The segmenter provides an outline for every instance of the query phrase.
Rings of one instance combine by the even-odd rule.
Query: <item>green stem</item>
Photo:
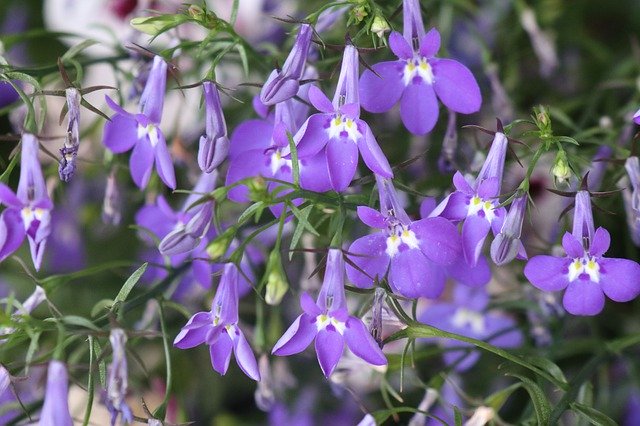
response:
[[[166,410],[171,392],[172,386],[172,371],[170,349],[164,316],[164,309],[162,299],[158,299],[158,303],[160,312],[160,321],[163,338],[164,355],[166,362],[166,384],[165,395],[163,400],[159,407],[155,410],[153,414],[155,418],[161,419],[165,419]]]

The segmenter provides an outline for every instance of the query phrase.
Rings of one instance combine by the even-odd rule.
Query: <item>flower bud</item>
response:
[[[385,34],[390,31],[390,27],[387,21],[384,17],[380,15],[376,15],[373,20],[371,24],[370,31],[375,34],[381,39],[383,39]]]
[[[560,150],[557,155],[552,168],[551,172],[555,180],[559,183],[563,183],[567,181],[572,176],[572,172],[568,162],[566,153],[564,150]]]
[[[289,287],[285,272],[282,267],[280,252],[275,249],[271,251],[267,264],[265,274],[267,283],[266,288],[265,301],[270,305],[275,306],[279,304],[286,293]]]
[[[235,230],[234,228],[229,228],[224,232],[216,238],[207,246],[206,251],[211,260],[216,260],[223,256],[227,251],[232,241],[234,236]]]
[[[503,224],[500,232],[492,242],[490,251],[492,260],[499,266],[503,265],[512,261],[519,253],[524,255],[524,249],[520,240],[521,231],[527,204],[527,195],[525,194],[520,196],[513,201]]]

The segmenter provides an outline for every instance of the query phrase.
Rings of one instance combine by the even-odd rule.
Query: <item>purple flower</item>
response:
[[[73,87],[66,88],[66,95],[69,118],[68,119],[67,133],[64,144],[64,147],[59,150],[62,156],[59,163],[59,178],[65,182],[69,182],[75,174],[76,166],[76,160],[79,144],[80,95],[77,89]]]
[[[320,153],[324,156],[332,190],[339,192],[344,191],[349,185],[356,171],[359,151],[367,167],[376,174],[391,179],[393,174],[390,166],[367,123],[360,119],[360,105],[358,91],[358,51],[353,45],[346,45],[341,70],[334,98],[332,103],[315,85],[309,88],[309,101],[320,113],[311,115],[296,134],[298,157],[304,159]]]
[[[230,263],[225,265],[221,281],[212,303],[211,312],[199,312],[192,316],[174,340],[174,346],[184,350],[205,343],[210,346],[210,353],[213,369],[222,375],[226,374],[230,360],[232,349],[238,365],[243,372],[253,380],[260,381],[260,375],[254,354],[238,325],[238,268]]]
[[[632,240],[636,246],[640,246],[640,159],[636,156],[630,156],[625,163],[625,168],[627,172],[629,181],[632,189],[625,188],[623,191],[623,198],[628,225],[631,235]]]
[[[392,32],[389,37],[389,45],[399,60],[379,63],[364,72],[360,80],[360,90],[362,106],[365,110],[376,113],[386,112],[400,100],[400,114],[405,127],[413,134],[421,135],[430,132],[437,122],[439,111],[436,95],[446,107],[455,112],[467,114],[477,112],[480,108],[482,100],[479,86],[469,69],[455,60],[438,58],[434,56],[440,48],[440,34],[435,28],[424,34],[419,3],[413,0],[406,0],[404,4],[404,38],[399,32]]]
[[[634,114],[633,119],[634,123],[640,125],[640,109]]]
[[[130,409],[125,400],[128,388],[128,377],[126,353],[125,349],[127,338],[125,331],[119,328],[111,329],[110,340],[113,352],[113,359],[109,369],[107,388],[107,397],[106,404],[108,409],[111,414],[111,426],[115,425],[120,414],[122,414],[122,421],[128,424],[133,422],[133,414]]]
[[[136,114],[128,113],[106,95],[106,101],[110,108],[117,113],[105,125],[103,137],[104,144],[114,153],[122,153],[134,148],[129,161],[132,177],[137,186],[142,189],[147,185],[155,162],[157,172],[164,183],[173,190],[176,186],[173,164],[166,143],[165,138],[159,126],[161,120],[166,83],[167,63],[159,56],[155,56],[152,69],[140,99],[140,113]]]
[[[22,137],[20,177],[16,194],[8,187],[0,182],[0,202],[7,207],[0,216],[0,261],[4,260],[18,248],[26,236],[29,242],[32,260],[37,271],[40,267],[47,239],[50,233],[51,212],[53,205],[47,193],[43,175],[38,159],[38,141],[34,135],[26,133]]]
[[[266,105],[275,105],[291,98],[297,94],[300,87],[300,80],[304,71],[313,33],[313,28],[308,23],[301,26],[292,49],[285,62],[281,70],[273,70],[262,88],[260,95],[260,101]]]
[[[374,365],[386,365],[387,361],[384,355],[362,321],[358,318],[349,315],[347,308],[344,286],[344,262],[341,251],[337,249],[330,249],[327,256],[327,264],[323,284],[316,303],[307,292],[303,293],[300,299],[300,303],[304,313],[299,316],[275,345],[272,351],[273,355],[284,356],[296,354],[303,351],[314,339],[318,361],[325,376],[330,376],[342,355],[345,343],[356,356]]]
[[[498,197],[500,193],[508,140],[502,132],[498,131],[495,135],[492,145],[485,161],[475,181],[469,182],[459,171],[454,175],[453,180],[456,191],[447,197],[430,215],[435,216],[442,216],[454,221],[464,221],[462,232],[462,247],[466,261],[472,266],[476,265],[480,256],[486,236],[491,228],[495,236],[501,231],[506,213],[504,207],[498,207],[499,203]]]
[[[229,149],[229,143],[226,124],[217,87],[213,82],[208,81],[203,83],[205,103],[206,125],[206,134],[200,138],[198,157],[198,164],[203,172],[210,173],[223,162],[227,156]]]
[[[416,221],[411,221],[399,203],[392,181],[382,178],[377,178],[382,213],[368,207],[358,207],[358,215],[361,221],[369,226],[383,231],[360,238],[353,242],[349,248],[350,259],[359,269],[347,265],[347,276],[356,286],[366,288],[372,287],[374,277],[381,279],[388,273],[389,284],[395,292],[407,297],[438,297],[443,291],[446,278],[442,265],[452,265],[460,256],[460,237],[456,228],[449,220],[441,217],[426,218]]]
[[[122,205],[122,197],[117,182],[115,169],[112,169],[107,177],[101,215],[103,223],[111,225],[117,225],[120,223],[122,215],[121,211]]]
[[[494,239],[491,245],[491,258],[499,267],[510,262],[517,257],[527,259],[526,252],[520,238],[525,213],[527,205],[527,194],[517,196],[512,202],[511,206],[502,225],[500,232]]]
[[[575,315],[596,315],[602,311],[606,296],[617,302],[625,302],[634,299],[640,292],[640,265],[630,259],[604,258],[603,255],[610,246],[610,236],[607,230],[601,227],[594,231],[594,225],[590,197],[587,191],[581,190],[576,193],[573,226],[572,233],[566,232],[561,243],[567,255],[563,257],[540,255],[531,258],[524,269],[524,276],[536,287],[545,291],[558,291],[566,289],[563,299],[563,305],[568,312]]]
[[[49,364],[45,396],[44,403],[40,417],[40,426],[73,426],[73,421],[70,414],[68,403],[68,382],[66,366],[63,362],[56,360],[52,360]]]
[[[522,344],[523,338],[521,331],[515,328],[516,324],[512,318],[496,313],[486,311],[489,301],[489,297],[485,288],[470,288],[466,286],[457,285],[454,290],[452,302],[440,302],[429,306],[419,319],[424,323],[445,331],[488,342],[495,346],[503,348],[513,348]],[[446,350],[443,355],[445,363],[449,366],[454,366],[456,371],[465,371],[472,367],[479,359],[480,353],[475,350],[469,353],[464,349],[458,350]],[[439,339],[445,348],[466,347],[472,348],[471,344],[450,339]]]

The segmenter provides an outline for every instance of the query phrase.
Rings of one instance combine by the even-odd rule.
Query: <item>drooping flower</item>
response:
[[[456,191],[449,195],[430,215],[435,216],[441,216],[454,221],[464,221],[462,229],[462,247],[466,261],[472,266],[477,265],[485,239],[491,229],[496,236],[500,231],[506,214],[504,207],[499,207],[499,200],[508,140],[504,134],[499,130],[495,134],[492,144],[486,159],[476,179],[466,178],[459,171],[454,175],[453,180]]]
[[[511,206],[502,225],[500,232],[495,237],[491,245],[491,258],[499,267],[510,262],[518,256],[526,259],[526,253],[523,245],[520,239],[521,232],[527,205],[527,194],[517,196],[512,202]]]
[[[128,388],[128,374],[126,354],[125,348],[127,339],[126,333],[121,328],[113,328],[110,334],[110,341],[113,352],[113,360],[109,367],[107,387],[106,404],[108,409],[111,414],[111,426],[115,425],[119,416],[122,415],[122,421],[128,424],[133,422],[133,414],[130,409],[125,400]]]
[[[47,378],[46,390],[43,407],[40,417],[40,426],[73,426],[73,421],[70,414],[68,402],[68,380],[66,367],[64,363],[58,360],[52,360],[49,364]]]
[[[75,174],[76,166],[76,159],[80,142],[79,137],[80,101],[80,92],[74,87],[70,87],[65,90],[69,117],[68,118],[67,134],[65,138],[64,147],[60,149],[61,157],[59,164],[59,178],[65,182],[69,182]]]
[[[376,276],[381,279],[388,273],[389,284],[394,291],[406,297],[438,297],[443,291],[446,278],[442,265],[452,265],[460,255],[460,237],[456,228],[449,220],[441,217],[427,218],[412,222],[400,204],[391,180],[382,178],[377,178],[382,213],[368,207],[358,207],[358,215],[361,221],[372,228],[382,229],[383,231],[362,237],[353,242],[348,250],[350,259],[358,268],[347,264],[347,276],[357,287],[368,288],[373,287],[373,280]]]
[[[205,112],[206,134],[200,138],[198,156],[198,164],[203,172],[210,173],[226,159],[229,149],[229,141],[227,135],[227,129],[219,94],[217,87],[213,82],[208,81],[203,83],[204,96],[205,102]]]
[[[452,302],[438,302],[429,306],[419,318],[421,322],[445,331],[488,342],[495,346],[503,348],[513,348],[522,344],[523,338],[521,331],[515,327],[516,323],[512,318],[492,311],[487,312],[489,297],[485,288],[472,288],[462,285],[455,285]],[[449,366],[453,366],[456,371],[466,371],[476,363],[480,356],[480,352],[476,350],[468,351],[464,349],[458,350],[446,350],[443,355],[445,363]],[[471,344],[450,339],[437,339],[445,348],[462,347],[474,348]]]
[[[628,226],[632,240],[636,246],[640,246],[640,159],[636,156],[631,156],[626,160],[625,165],[631,189],[628,189],[627,185],[623,183],[623,199]]]
[[[545,291],[558,291],[566,289],[563,299],[563,305],[568,312],[575,315],[596,315],[602,311],[606,296],[617,302],[628,302],[640,294],[640,265],[631,260],[626,259],[602,257],[610,245],[610,236],[607,230],[601,227],[595,230],[589,193],[585,190],[576,192],[573,225],[573,230],[564,234],[562,242],[566,255],[562,257],[539,255],[530,259],[524,269],[524,276],[536,287]]]
[[[166,143],[164,135],[159,127],[162,115],[166,83],[167,63],[159,56],[155,56],[152,69],[140,99],[139,114],[132,114],[126,111],[109,97],[105,97],[107,104],[116,113],[105,125],[103,137],[103,142],[113,153],[123,153],[133,148],[129,163],[132,177],[137,186],[142,189],[146,186],[150,178],[152,169],[155,163],[156,169],[163,182],[173,190],[176,186],[175,174],[172,161]]]
[[[332,103],[321,90],[314,86],[309,88],[309,101],[320,112],[310,116],[295,136],[299,159],[312,157],[320,152],[324,156],[329,177],[331,188],[339,193],[348,187],[356,172],[359,152],[368,168],[376,174],[388,178],[393,178],[393,172],[385,156],[366,122],[360,119],[360,104],[358,90],[358,51],[352,44],[345,47],[340,75]]]
[[[238,325],[238,268],[233,264],[229,263],[224,266],[224,272],[212,303],[211,312],[199,312],[193,315],[174,340],[174,346],[184,350],[205,343],[210,346],[210,353],[213,369],[222,375],[226,374],[230,360],[232,350],[235,355],[239,367],[247,376],[254,380],[259,381],[260,377],[258,366],[253,352]]]
[[[26,235],[29,242],[32,260],[37,271],[40,267],[47,239],[50,233],[51,213],[53,205],[47,193],[43,175],[38,159],[38,141],[33,134],[25,133],[22,138],[20,177],[16,194],[8,187],[0,182],[0,203],[7,207],[0,216],[0,262],[19,248]]]
[[[319,363],[326,378],[330,376],[342,355],[345,343],[354,354],[373,365],[386,365],[388,361],[362,321],[358,317],[349,316],[347,308],[344,284],[344,262],[341,251],[337,249],[330,249],[327,256],[327,264],[323,284],[316,302],[306,292],[301,295],[300,303],[304,313],[299,316],[275,345],[272,351],[273,355],[284,356],[296,354],[303,351],[315,338],[315,347]]]
[[[404,20],[404,38],[399,32],[392,32],[389,37],[389,44],[393,52],[399,59],[395,61],[383,62],[373,65],[372,70],[366,70],[360,80],[360,90],[362,106],[365,110],[376,113],[386,112],[400,100],[400,114],[405,127],[413,134],[422,135],[432,130],[438,120],[439,110],[437,98],[449,109],[456,112],[466,114],[477,112],[480,108],[482,100],[479,87],[474,77],[467,67],[454,60],[434,57],[440,48],[440,34],[435,28],[425,33],[418,0],[403,0]]]
[[[273,70],[264,84],[260,94],[260,100],[263,104],[271,106],[292,98],[297,94],[300,87],[300,80],[303,74],[313,34],[313,28],[308,24],[302,24],[300,28],[292,49],[287,58],[282,68]]]

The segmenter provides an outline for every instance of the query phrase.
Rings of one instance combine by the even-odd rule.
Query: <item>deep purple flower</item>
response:
[[[300,87],[300,80],[303,74],[313,34],[313,28],[308,24],[302,24],[300,28],[294,44],[282,68],[273,70],[262,88],[260,95],[261,102],[266,105],[275,105],[291,98],[297,94]]]
[[[200,138],[198,157],[198,164],[203,172],[210,173],[226,159],[229,149],[229,141],[227,135],[227,129],[219,94],[217,87],[213,82],[208,81],[203,83],[204,96],[205,102],[205,112],[206,134]]]
[[[393,174],[390,166],[367,123],[360,119],[360,104],[358,92],[358,51],[353,45],[346,45],[344,52],[341,71],[332,103],[321,90],[314,86],[309,88],[309,102],[321,112],[310,116],[295,136],[299,158],[304,159],[320,153],[326,158],[326,166],[329,176],[331,188],[338,192],[344,191],[349,185],[356,171],[359,151],[367,167],[376,174],[391,179]]]
[[[4,260],[18,248],[26,236],[29,242],[32,260],[37,271],[40,267],[47,239],[50,233],[51,212],[53,205],[47,193],[43,175],[38,159],[38,141],[34,135],[26,133],[22,137],[20,177],[16,194],[8,187],[0,182],[0,203],[7,207],[0,216],[0,261]]]
[[[602,311],[606,296],[617,302],[626,302],[635,298],[640,292],[640,265],[630,259],[604,258],[603,255],[610,246],[610,236],[607,230],[601,227],[594,231],[594,225],[590,197],[587,191],[581,190],[576,193],[573,226],[572,233],[566,232],[561,243],[567,255],[563,257],[540,255],[531,258],[524,269],[524,275],[536,287],[545,291],[558,291],[566,289],[563,299],[563,305],[568,312],[575,315],[596,315]]]
[[[640,125],[640,109],[634,114],[633,119],[634,123]]]
[[[69,182],[75,174],[76,166],[76,159],[80,142],[79,137],[80,101],[80,93],[75,87],[70,87],[65,90],[69,117],[68,118],[67,134],[65,138],[64,147],[60,149],[61,157],[59,164],[59,178],[65,182]]]
[[[452,302],[439,302],[429,306],[419,319],[424,323],[445,331],[488,342],[495,346],[503,348],[513,348],[522,344],[523,337],[514,320],[507,316],[492,312],[486,312],[489,300],[486,288],[471,288],[461,285],[457,285],[454,290]],[[456,371],[465,371],[472,367],[478,360],[480,354],[476,349],[468,353],[464,348],[460,350],[446,350],[443,355],[446,364],[454,367]],[[439,339],[445,348],[462,347],[471,347],[473,345],[451,339]]]
[[[68,400],[68,380],[66,367],[63,362],[56,360],[52,360],[49,364],[47,378],[46,390],[43,407],[40,417],[40,426],[73,426],[73,421],[70,415]]]
[[[140,99],[139,114],[128,113],[106,95],[106,101],[110,108],[117,113],[105,125],[103,137],[104,144],[114,153],[123,153],[133,148],[129,163],[132,177],[137,186],[142,189],[147,185],[155,162],[157,172],[162,180],[168,187],[175,189],[176,183],[172,161],[166,145],[165,137],[159,127],[163,108],[166,83],[167,63],[159,56],[155,56],[152,69]]]
[[[125,331],[119,328],[113,328],[110,334],[110,341],[113,353],[113,360],[109,367],[107,387],[106,404],[111,416],[111,426],[115,425],[119,416],[122,415],[122,421],[128,424],[133,422],[133,414],[130,409],[125,400],[128,388],[128,374],[126,354],[126,345],[127,337]]]
[[[360,89],[362,106],[365,110],[376,113],[386,112],[400,100],[400,114],[405,127],[412,133],[421,135],[431,131],[437,122],[439,111],[436,95],[448,109],[465,114],[477,112],[480,108],[482,100],[479,86],[469,69],[455,60],[438,58],[434,56],[440,48],[440,33],[434,28],[425,34],[420,11],[420,6],[418,0],[405,0],[403,5],[404,13],[404,38],[399,32],[392,32],[389,37],[389,45],[399,60],[375,64],[372,68],[375,73],[370,70],[365,71],[360,80]]]
[[[438,297],[443,291],[446,278],[442,265],[452,265],[460,256],[460,237],[456,228],[449,220],[441,217],[427,218],[412,222],[400,204],[392,183],[389,179],[377,178],[382,213],[368,207],[358,207],[358,216],[362,222],[373,228],[383,229],[384,231],[362,237],[353,242],[349,248],[350,259],[360,270],[348,265],[346,274],[357,287],[368,288],[372,287],[374,277],[381,279],[388,273],[389,283],[394,291],[406,297]]]
[[[330,376],[342,355],[345,343],[356,356],[374,365],[386,365],[387,361],[384,355],[362,321],[358,318],[349,315],[347,308],[344,286],[344,262],[341,251],[337,249],[330,249],[327,256],[327,264],[323,284],[316,302],[306,292],[301,295],[300,303],[304,313],[299,316],[275,345],[272,351],[273,355],[284,356],[296,354],[303,351],[314,339],[318,361],[326,377]]]
[[[486,236],[491,229],[496,236],[500,231],[506,214],[504,207],[498,207],[507,146],[508,141],[504,133],[497,131],[486,159],[475,181],[467,180],[459,171],[454,175],[453,180],[456,191],[448,196],[430,215],[435,216],[442,216],[454,221],[464,221],[462,232],[462,245],[465,258],[470,265],[475,266],[480,256]]]
[[[510,208],[503,223],[499,234],[496,235],[491,245],[491,258],[499,267],[510,262],[517,257],[525,259],[527,258],[525,249],[520,239],[521,232],[527,205],[527,194],[517,196],[512,202]]]
[[[259,381],[260,375],[254,354],[238,325],[238,268],[230,263],[225,265],[220,284],[212,303],[211,312],[199,312],[193,315],[174,340],[174,346],[184,350],[205,343],[210,346],[210,354],[213,369],[222,375],[226,374],[230,360],[232,349],[238,365],[245,374],[254,380]]]

